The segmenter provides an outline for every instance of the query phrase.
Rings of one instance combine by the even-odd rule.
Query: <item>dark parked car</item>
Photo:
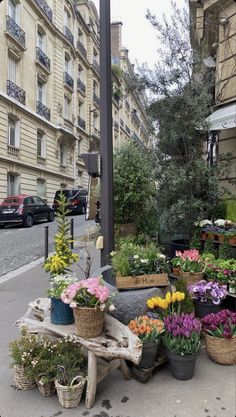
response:
[[[56,191],[53,204],[53,208],[56,212],[58,206],[58,202],[60,194],[61,192],[67,198],[68,204],[68,210],[72,213],[85,214],[86,210],[87,201],[87,197],[88,193],[86,189],[80,188],[76,188],[78,189],[68,189],[60,190]]]
[[[54,220],[54,210],[43,200],[37,196],[31,196],[24,194],[19,195],[6,197],[0,205],[0,225],[11,224],[17,223],[22,224],[27,227],[31,227],[35,221],[43,220],[47,220],[51,222]]]

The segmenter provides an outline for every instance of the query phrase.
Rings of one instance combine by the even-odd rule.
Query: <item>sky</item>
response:
[[[127,48],[129,51],[129,56],[131,63],[136,64],[136,60],[140,64],[147,63],[150,68],[153,67],[157,58],[157,50],[159,46],[156,37],[155,31],[150,23],[145,17],[147,9],[160,18],[161,18],[164,12],[168,16],[171,12],[171,0],[110,0],[111,10],[111,21],[122,21],[123,24],[122,29],[122,46]],[[180,8],[184,6],[186,0],[176,0],[177,6]],[[99,12],[99,0],[93,0],[93,1]]]

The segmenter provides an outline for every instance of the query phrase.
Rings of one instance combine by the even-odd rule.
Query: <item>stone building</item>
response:
[[[200,47],[202,52],[204,65],[215,73],[215,84],[212,111],[208,118],[210,125],[210,133],[208,143],[208,162],[211,163],[216,159],[218,154],[230,152],[232,155],[232,162],[231,171],[227,178],[222,178],[222,185],[227,186],[236,195],[236,185],[229,184],[229,180],[236,180],[236,0],[190,0],[190,8],[192,23],[191,41],[194,48]],[[236,221],[236,203],[232,201],[229,204],[234,212],[234,216]]]
[[[0,68],[0,200],[6,196],[21,193],[37,194],[45,198],[51,203],[56,190],[67,187],[88,186],[88,176],[80,154],[90,151],[99,151],[100,136],[99,97],[99,20],[98,13],[93,3],[87,0],[3,0],[0,6],[0,49],[1,53]],[[113,70],[113,136],[114,146],[119,146],[124,140],[134,140],[148,143],[147,122],[143,101],[135,92],[127,88],[128,74],[133,71],[128,58],[128,52],[113,38],[113,42],[117,42],[116,65],[122,69],[122,78]],[[121,25],[119,25],[119,37]]]

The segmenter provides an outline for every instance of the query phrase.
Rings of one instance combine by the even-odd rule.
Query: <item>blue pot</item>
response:
[[[66,325],[73,324],[75,320],[74,319],[73,310],[68,304],[64,304],[62,300],[57,298],[51,297],[51,323],[58,325]]]

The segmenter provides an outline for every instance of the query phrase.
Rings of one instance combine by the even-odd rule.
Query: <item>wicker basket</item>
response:
[[[99,336],[102,332],[105,315],[105,311],[99,310],[101,309],[82,307],[78,307],[73,309],[76,325],[77,331],[77,335],[84,338],[91,338]]]
[[[215,337],[205,334],[207,351],[210,358],[214,361],[220,364],[227,365],[232,365],[236,364],[236,336],[235,336],[230,339]]]
[[[200,272],[191,273],[189,272],[185,272],[181,270],[179,276],[185,280],[187,286],[190,285],[196,284],[198,282],[203,279],[204,275],[204,271]]]
[[[43,383],[40,379],[36,381],[37,385],[38,388],[41,394],[45,397],[50,397],[54,395],[55,395],[56,391],[55,385],[54,381],[51,381],[47,383]]]
[[[15,371],[15,375],[14,379],[17,389],[22,390],[28,390],[32,389],[36,387],[36,381],[28,378],[28,377],[25,376],[24,367],[21,365],[15,365],[14,367]]]
[[[70,385],[71,386],[65,386],[60,384],[58,380],[55,381],[55,386],[56,388],[59,401],[62,407],[67,408],[74,408],[78,406],[80,402],[84,386],[86,379],[80,376],[76,376],[72,381]],[[77,380],[79,380],[78,381],[77,385],[73,383]]]

